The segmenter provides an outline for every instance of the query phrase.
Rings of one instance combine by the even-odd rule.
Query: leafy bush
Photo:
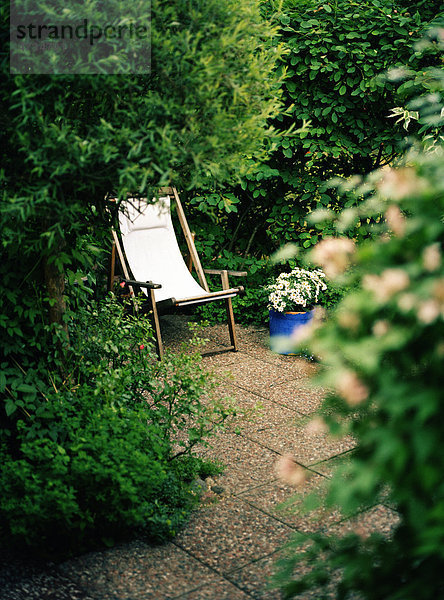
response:
[[[3,444],[2,451],[2,472],[0,482],[2,494],[1,508],[3,537],[11,546],[24,545],[36,548],[42,545],[42,552],[70,551],[84,548],[92,542],[111,540],[136,527],[143,529],[153,537],[168,535],[181,521],[174,514],[175,505],[168,501],[168,493],[164,490],[168,477],[168,446],[162,441],[161,432],[152,426],[148,428],[144,423],[149,417],[148,411],[107,406],[97,409],[90,389],[83,387],[73,398],[66,394],[59,394],[57,399],[50,398],[44,419],[33,419],[33,425],[39,429],[39,436],[35,438],[21,422],[19,426],[22,431],[18,437],[19,451],[16,457],[10,456]],[[55,430],[58,434],[56,441],[50,437]],[[186,492],[181,499],[186,506]]]
[[[363,215],[385,214],[384,220],[377,226],[378,239],[357,247],[352,269],[345,273],[340,240],[335,240],[336,252],[320,243],[312,257],[325,269],[331,268],[337,279],[357,286],[339,304],[328,321],[313,332],[309,349],[323,361],[318,381],[330,391],[321,413],[333,433],[351,433],[359,443],[349,463],[334,473],[326,503],[338,507],[348,516],[382,501],[397,511],[400,519],[391,537],[359,531],[338,538],[329,534],[315,536],[311,549],[285,560],[280,581],[288,598],[308,588],[325,583],[336,570],[343,574],[337,590],[338,599],[358,591],[366,599],[402,600],[425,600],[443,595],[444,543],[444,486],[442,476],[444,466],[442,382],[444,299],[444,271],[443,250],[444,228],[444,147],[436,143],[430,153],[411,150],[401,167],[377,172],[356,191],[367,198],[361,208]],[[429,71],[428,80],[436,92],[417,101],[422,121],[442,128],[442,71]],[[298,560],[309,560],[311,571],[297,580],[294,569]]]
[[[198,236],[214,246],[209,256],[217,256],[226,250],[258,258],[269,256],[285,242],[297,243],[300,248],[308,250],[325,237],[334,234],[332,223],[308,222],[307,215],[320,206],[340,210],[358,205],[362,198],[340,194],[327,182],[333,177],[351,178],[356,175],[365,175],[402,155],[406,133],[402,124],[394,125],[393,106],[405,111],[404,104],[414,88],[410,80],[401,85],[396,77],[383,77],[390,66],[393,75],[404,66],[420,75],[429,65],[442,68],[440,47],[431,47],[426,54],[416,51],[415,44],[427,29],[442,18],[442,2],[436,0],[420,4],[404,0],[320,2],[313,0],[266,0],[260,4],[266,17],[275,20],[281,33],[273,42],[283,43],[285,51],[277,70],[286,73],[282,88],[285,108],[272,123],[282,134],[274,143],[268,158],[245,175],[241,184],[222,191],[209,189],[197,199],[190,198],[188,208],[203,213]],[[371,234],[371,225],[365,217],[355,222],[350,238],[361,239]],[[420,127],[412,118],[409,131],[417,131]]]
[[[268,315],[267,300],[268,296],[266,290],[261,286],[256,288],[247,288],[244,295],[236,297],[232,300],[236,323],[243,325],[254,325],[260,327],[268,326]],[[223,323],[227,320],[225,305],[221,302],[201,305],[196,310],[193,317],[198,320],[204,320],[211,324]]]
[[[79,309],[79,318],[71,323],[71,349],[64,382],[49,372],[50,383],[41,380],[36,394],[26,403],[10,400],[7,425],[0,432],[0,457],[3,465],[0,480],[0,539],[10,547],[39,549],[39,553],[71,553],[138,533],[156,541],[176,534],[197,499],[192,484],[193,479],[212,468],[191,455],[193,446],[202,441],[226,418],[228,411],[221,403],[201,402],[203,394],[211,394],[212,382],[195,353],[167,355],[164,361],[158,362],[154,356],[151,331],[146,317],[127,314],[124,306],[111,299]]]
[[[409,91],[408,86],[399,86],[398,81],[380,76],[390,67],[405,67],[419,71],[433,63],[440,68],[441,53],[438,47],[432,48],[426,54],[413,51],[414,45],[442,14],[442,2],[432,1],[419,6],[404,0],[361,1],[357,4],[352,0],[320,3],[315,0],[285,0],[278,16],[282,37],[287,53],[284,58],[287,75],[284,85],[284,100],[287,111],[278,117],[276,125],[287,133],[278,141],[276,151],[271,154],[266,166],[251,177],[247,185],[248,195],[257,194],[257,200],[253,210],[262,219],[266,214],[269,240],[275,247],[285,242],[296,242],[303,248],[311,248],[322,238],[334,233],[331,223],[317,224],[307,222],[307,214],[320,206],[339,209],[359,203],[359,197],[340,196],[327,184],[330,177],[364,175],[390,162],[402,154],[405,131],[400,127],[394,128],[389,115],[392,108],[404,100]],[[271,0],[263,3],[265,14],[273,14],[277,4]],[[353,237],[360,238],[368,234],[365,227],[355,228]],[[305,122],[309,123],[307,127],[295,132],[290,127],[299,127]]]
[[[265,258],[259,259],[250,256],[246,258],[232,251],[224,250],[217,252],[214,240],[207,241],[205,237],[196,237],[196,247],[200,255],[203,267],[233,270],[238,271],[245,271],[248,275],[240,277],[230,277],[230,286],[242,285],[246,292],[232,299],[236,322],[245,325],[254,324],[261,326],[268,322],[267,294],[264,288],[265,282],[270,278],[273,268],[269,260]],[[206,321],[212,324],[226,322],[226,311],[224,302],[215,302],[197,306],[192,315],[193,319]],[[221,283],[220,276],[207,276],[210,289],[220,289]],[[207,226],[203,222],[201,227]]]

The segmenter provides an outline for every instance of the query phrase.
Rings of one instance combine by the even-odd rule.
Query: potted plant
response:
[[[272,284],[267,286],[270,329],[270,344],[272,350],[281,354],[292,354],[292,344],[290,338],[295,335],[296,330],[313,319],[313,309],[318,300],[319,294],[327,289],[324,279],[325,275],[321,269],[308,270],[297,267],[290,272],[281,273]]]

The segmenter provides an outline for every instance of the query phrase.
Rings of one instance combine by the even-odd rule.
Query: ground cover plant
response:
[[[327,498],[327,505],[339,507],[346,516],[354,515],[382,502],[399,516],[390,534],[381,534],[356,526],[341,536],[328,531],[311,537],[311,546],[292,550],[281,565],[280,581],[286,597],[291,598],[308,589],[317,588],[337,578],[336,597],[342,599],[357,596],[374,600],[422,600],[443,595],[444,542],[443,429],[442,374],[444,319],[444,265],[443,256],[444,224],[444,148],[442,144],[443,102],[444,83],[442,69],[431,68],[420,73],[403,74],[420,96],[406,104],[406,110],[418,110],[418,120],[427,140],[412,140],[410,149],[398,166],[376,172],[355,190],[356,195],[366,198],[359,208],[361,216],[385,215],[375,226],[376,237],[344,253],[343,239],[339,237],[344,225],[339,217],[337,239],[324,240],[314,250],[311,258],[337,281],[346,281],[356,287],[338,305],[325,323],[314,327],[308,347],[322,361],[318,382],[330,391],[321,412],[324,425],[334,434],[351,433],[357,441],[357,447],[348,462],[334,472]],[[432,32],[423,47],[442,42],[442,32]],[[304,563],[308,568],[303,577],[297,575]]]
[[[205,441],[218,424],[222,424],[229,412],[221,403],[201,402],[204,395],[211,396],[212,382],[195,353],[168,354],[163,362],[156,360],[149,317],[128,315],[127,308],[112,297],[106,300],[83,306],[70,326],[71,350],[63,382],[50,374],[53,390],[41,385],[34,389],[32,373],[25,373],[30,382],[26,391],[21,383],[7,388],[8,398],[5,408],[13,435],[4,426],[0,432],[0,450],[2,465],[0,480],[0,538],[5,548],[35,550],[47,556],[64,556],[134,535],[141,535],[152,541],[160,541],[175,535],[198,500],[193,481],[216,470],[214,465],[207,464],[192,455],[192,449],[196,443]],[[20,399],[19,391],[27,394],[23,403]]]

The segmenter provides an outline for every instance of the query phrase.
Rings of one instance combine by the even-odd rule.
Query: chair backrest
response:
[[[171,196],[166,196],[151,204],[142,199],[130,199],[126,202],[124,212],[119,214],[120,229],[127,262],[135,279],[139,281],[151,281],[162,285],[161,289],[155,290],[155,298],[157,302],[171,298],[184,298],[204,295],[206,291],[196,282],[187,267],[178,244],[171,216]]]

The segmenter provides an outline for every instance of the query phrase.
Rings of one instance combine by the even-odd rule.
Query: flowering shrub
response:
[[[329,392],[321,412],[324,425],[333,433],[352,434],[358,445],[349,460],[333,473],[326,500],[328,506],[339,508],[346,517],[355,516],[371,507],[389,514],[394,523],[391,533],[364,530],[359,526],[343,527],[344,534],[333,534],[333,529],[311,536],[308,545],[297,549],[283,561],[280,582],[287,598],[297,597],[301,592],[332,580],[332,572],[339,575],[336,599],[357,597],[369,600],[426,600],[444,595],[444,485],[442,475],[444,468],[442,369],[444,354],[444,186],[444,150],[441,146],[432,154],[411,151],[404,167],[379,171],[356,191],[367,199],[355,209],[373,219],[375,238],[353,248],[347,240],[335,239],[317,249],[310,258],[335,274],[335,280],[345,281],[352,288],[324,323],[313,327],[311,339],[303,345],[321,360],[317,381]],[[279,465],[279,475],[295,485],[305,481],[300,468],[287,456]],[[379,222],[373,217],[378,214],[385,215]],[[352,259],[355,268],[346,268]]]
[[[321,291],[325,291],[327,287],[324,281],[325,274],[322,270],[316,269],[310,271],[297,267],[289,273],[281,273],[273,284],[266,287],[269,292],[269,309],[281,312],[303,310],[307,308],[311,308],[318,300],[319,295]]]

